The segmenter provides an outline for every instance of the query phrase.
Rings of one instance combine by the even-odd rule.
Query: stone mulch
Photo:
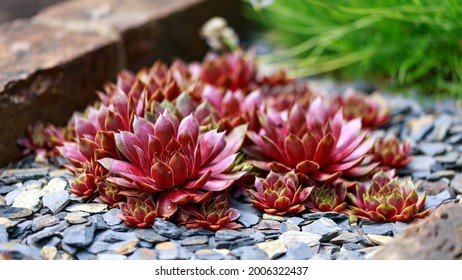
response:
[[[68,191],[69,181],[73,175],[50,164],[37,162],[33,157],[28,157],[7,169],[0,171],[0,259],[70,259],[89,260],[128,259],[132,260],[151,259],[171,260],[202,259],[208,260],[229,259],[253,260],[276,259],[286,260],[353,259],[368,259],[375,255],[384,258],[390,256],[373,252],[387,243],[393,244],[395,237],[413,239],[412,235],[403,233],[409,225],[400,222],[380,224],[361,220],[358,224],[349,224],[347,215],[334,213],[310,213],[292,217],[280,217],[262,213],[244,199],[235,200],[234,206],[242,212],[239,221],[245,229],[210,231],[179,227],[167,221],[157,220],[152,228],[144,229],[128,228],[117,216],[119,209],[108,209],[105,204],[85,203]],[[420,192],[427,191],[426,209],[459,202],[462,194],[462,114],[455,102],[445,101],[423,106],[409,98],[390,96],[389,100],[392,110],[392,120],[388,126],[377,133],[394,133],[413,142],[414,160],[404,169],[398,171],[399,177],[409,177],[418,182]]]

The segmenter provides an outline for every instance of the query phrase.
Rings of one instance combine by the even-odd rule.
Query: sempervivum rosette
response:
[[[337,183],[335,184],[324,184],[318,187],[315,187],[310,195],[307,200],[306,204],[312,212],[337,212],[339,213],[345,210],[347,204],[345,200],[347,193],[347,186],[343,183]]]
[[[401,144],[397,138],[392,135],[390,135],[385,138],[379,138],[375,144],[373,150],[372,149],[373,160],[381,163],[381,168],[387,169],[392,168],[403,168],[412,160],[413,156],[408,156],[410,152],[411,148],[411,144],[409,142]]]
[[[129,197],[126,202],[120,202],[120,208],[123,214],[118,215],[128,226],[144,228],[153,224],[158,214],[158,206],[154,201],[151,195],[147,193],[142,193],[137,197]]]
[[[115,135],[118,150],[127,160],[119,160],[111,158],[105,158],[99,161],[106,169],[114,175],[106,180],[122,188],[121,194],[128,196],[137,196],[142,192],[157,194],[159,216],[167,218],[172,216],[177,210],[177,204],[202,203],[210,197],[212,191],[222,191],[228,189],[244,172],[227,173],[227,170],[231,168],[244,139],[246,129],[245,125],[237,127],[226,135],[213,130],[200,134],[198,121],[191,115],[180,121],[167,110],[159,116],[154,124],[145,119],[136,117],[133,124],[133,133],[124,131]]]
[[[404,182],[399,180],[393,179],[384,172],[380,172],[373,176],[369,187],[361,183],[357,183],[354,193],[348,193],[348,197],[354,206],[350,206],[351,213],[361,218],[371,220],[378,222],[397,222],[395,221],[405,222],[415,218],[420,218],[424,217],[429,213],[430,209],[420,212],[425,204],[426,193],[419,197],[412,182],[408,181]]]
[[[282,114],[277,113],[260,114],[261,128],[258,133],[249,131],[247,135],[254,145],[245,148],[246,153],[255,159],[252,163],[259,168],[279,172],[288,172],[292,170],[302,173],[317,181],[328,183],[336,181],[341,175],[354,177],[366,175],[378,165],[378,163],[372,163],[362,166],[362,163],[373,144],[373,139],[366,139],[366,132],[361,130],[361,119],[344,122],[341,110],[330,120],[327,112],[323,107],[319,98],[311,104],[307,115],[300,106],[295,105],[288,114],[288,118],[284,119]]]
[[[288,214],[295,214],[301,212],[305,209],[304,203],[310,193],[312,187],[304,186],[299,181],[296,174],[293,171],[283,175],[272,172],[269,173],[266,179],[256,178],[255,183],[255,187],[256,191],[250,189],[249,192],[253,198],[251,201],[256,207],[270,214],[280,215],[282,216]]]

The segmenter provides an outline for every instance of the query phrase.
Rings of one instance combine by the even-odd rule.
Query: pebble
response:
[[[14,201],[12,205],[14,207],[20,207],[29,209],[33,211],[34,212],[38,212],[41,208],[42,205],[41,198],[44,195],[38,190],[31,190],[29,191],[24,191],[19,194],[14,200]]]
[[[306,260],[310,259],[313,255],[312,249],[311,248],[308,244],[301,242],[296,242],[296,243],[289,247],[286,254],[286,258],[290,260]]]
[[[434,157],[434,159],[436,162],[445,163],[453,163],[457,161],[459,157],[459,153],[455,151],[448,153],[443,155]]]
[[[32,190],[41,190],[42,184],[39,180],[29,180],[25,182],[24,182],[22,187],[20,188],[23,190],[29,191]]]
[[[31,210],[27,208],[17,207],[13,207],[5,205],[0,205],[0,217],[3,217],[9,219],[17,219],[26,218],[32,215],[32,211]]]
[[[245,251],[241,254],[240,259],[243,260],[268,260],[269,258],[266,252],[259,248],[255,246],[248,246],[251,248],[244,250]]]
[[[427,135],[429,131],[433,128],[433,124],[434,118],[432,115],[425,115],[425,116],[418,118],[414,118],[409,121],[407,125],[410,129],[411,130],[410,137],[413,141],[417,142]]]
[[[447,200],[451,199],[452,197],[448,190],[444,190],[438,194],[433,196],[431,195],[427,195],[423,209],[425,210],[426,209],[435,208],[440,205]]]
[[[262,218],[265,220],[268,220],[282,222],[286,221],[288,218],[287,216],[271,215],[273,214],[264,213]]]
[[[297,225],[300,225],[304,220],[303,218],[297,217],[292,217],[290,218],[286,221],[291,221],[293,223]]]
[[[256,246],[260,249],[265,252],[269,259],[275,259],[283,254],[287,252],[287,248],[283,241],[279,239],[275,239],[277,240],[268,241],[260,243],[259,242]]]
[[[305,232],[315,233],[316,234],[321,235],[321,237],[320,241],[328,241],[340,234],[342,230],[332,219],[326,218],[321,218],[318,220],[316,220],[310,224],[302,227],[302,231]]]
[[[191,228],[184,231],[181,231],[181,236],[184,237],[196,236],[197,235],[214,236],[215,234],[215,232],[210,230],[200,229],[195,228]]]
[[[7,205],[7,202],[5,198],[1,195],[0,196],[0,205]]]
[[[375,224],[363,225],[362,228],[363,232],[366,234],[382,235],[386,235],[388,236],[392,234],[393,230],[393,223],[373,223]]]
[[[102,216],[98,214],[94,215],[93,215],[87,218],[88,222],[92,222],[90,223],[96,224],[97,230],[102,230],[109,229],[110,227],[104,220]],[[82,213],[84,213],[83,211]]]
[[[408,224],[401,222],[394,222],[396,223],[392,224],[392,228],[393,236],[396,237],[400,235],[408,226]]]
[[[4,184],[8,184],[26,181],[31,179],[42,178],[46,177],[48,173],[49,168],[47,167],[41,167],[39,168],[33,168],[15,169],[11,169],[4,171],[0,177],[0,182],[3,182]]]
[[[128,258],[130,260],[156,260],[157,258],[156,253],[154,250],[145,248],[138,248],[140,249],[136,249]]]
[[[70,177],[74,175],[68,170],[64,168],[60,169],[58,169],[50,171],[48,175],[51,177]]]
[[[130,240],[135,239],[137,239],[137,235],[133,232],[117,232],[112,230],[108,230],[101,234],[102,238],[102,240],[106,242],[113,243],[117,242]]]
[[[62,191],[57,191],[49,193],[43,196],[42,201],[43,199],[43,205],[49,209],[54,214],[55,214],[63,210],[67,205],[70,201],[70,196],[69,192],[65,190],[60,190]]]
[[[177,239],[181,236],[181,232],[177,226],[171,222],[167,221],[164,221],[164,220],[160,218],[156,218],[155,222],[153,226],[154,231],[159,234],[170,238],[173,239]]]
[[[7,218],[1,217],[0,218],[0,225],[2,226],[9,231],[13,230],[19,222],[17,221],[13,221]]]
[[[96,240],[87,248],[86,249],[87,251],[93,254],[96,254],[104,252],[108,250],[108,248],[114,243],[105,242],[100,240]]]
[[[453,170],[442,170],[432,173],[428,176],[427,175],[427,180],[434,181],[438,180],[439,179],[444,177],[449,178],[450,178],[454,177],[455,173],[455,171]]]
[[[418,149],[423,153],[426,155],[433,156],[441,154],[445,152],[446,150],[446,145],[443,143],[421,143],[418,145]]]
[[[79,260],[94,260],[96,259],[96,255],[88,252],[86,251],[78,251],[75,255],[75,257]]]
[[[45,246],[40,250],[40,254],[43,260],[58,260],[60,257],[57,248],[54,246]]]
[[[5,243],[0,243],[0,251],[15,260],[38,260],[42,259],[39,249],[30,247],[23,244],[16,243],[12,242],[3,242]]]
[[[64,217],[64,221],[65,220],[71,224],[81,224],[87,222],[86,216],[87,218],[89,215],[88,213],[82,212],[75,212],[73,213],[69,213]]]
[[[16,190],[18,190],[18,187],[22,185],[22,183],[17,183],[19,184],[9,185],[0,185],[0,195],[5,195]]]
[[[65,189],[67,185],[67,181],[64,180],[60,178],[52,178],[48,183],[42,190],[43,193],[45,194],[49,194],[54,192],[61,191],[65,190]]]
[[[57,217],[50,215],[43,215],[45,216],[40,216],[33,219],[32,222],[31,230],[34,232],[36,232],[46,227],[52,226],[57,224],[59,223],[59,219]]]
[[[137,229],[132,232],[136,235],[137,239],[138,238],[145,241],[152,243],[157,243],[164,242],[169,240],[170,239],[166,237],[158,234],[153,231],[154,230],[146,229]]]
[[[367,234],[367,236],[371,242],[377,245],[383,245],[388,243],[394,240],[393,239],[393,238],[389,236],[385,236],[372,234]]]
[[[287,232],[283,233],[279,236],[279,240],[282,241],[285,246],[289,247],[293,246],[296,242],[300,242],[308,244],[310,246],[316,246],[320,244],[320,241],[322,237],[320,234],[313,233],[307,232],[296,232],[290,231],[292,232]]]
[[[63,236],[63,242],[70,246],[78,248],[83,248],[87,247],[92,243],[96,229],[96,225],[89,223],[84,224],[76,225],[71,226],[65,230],[64,229]]]
[[[103,213],[107,211],[107,206],[106,204],[98,203],[79,203],[81,204],[76,204],[66,207],[66,211],[73,212],[84,212],[92,214],[101,213]]]
[[[4,225],[0,224],[0,243],[8,242],[9,235],[8,234],[6,227]]]
[[[15,190],[10,192],[4,197],[6,202],[6,205],[12,205],[15,199],[22,191],[18,189]]]
[[[32,222],[33,221],[27,220],[17,224],[13,232],[10,233],[10,238],[13,239],[19,238],[23,239],[24,238],[23,235],[25,235],[27,231],[31,228]]]
[[[56,225],[44,228],[42,230],[30,235],[26,238],[26,243],[30,245],[34,245],[35,244],[43,239],[53,236],[58,233],[60,233],[67,228],[68,228],[69,224],[65,221],[61,221]]]
[[[255,240],[256,243],[261,242],[265,240],[265,235],[261,232],[257,232],[253,234],[250,237]]]
[[[136,239],[132,239],[115,243],[111,245],[108,249],[109,252],[114,253],[125,255],[127,255],[134,252],[139,241],[136,237]]]
[[[348,232],[344,233],[342,233],[336,237],[331,240],[330,242],[334,244],[351,243],[355,243],[359,241],[360,241],[360,239],[358,235],[354,233]]]
[[[410,163],[407,166],[408,169],[416,171],[417,170],[430,170],[432,165],[436,163],[436,162],[435,158],[428,156],[414,156]]]
[[[105,221],[107,225],[112,226],[122,223],[122,219],[116,216],[123,213],[122,212],[121,210],[117,208],[112,208],[114,209],[110,209],[109,211],[102,215],[104,220]]]
[[[127,256],[118,254],[112,254],[102,253],[104,254],[99,254],[96,256],[96,260],[127,260],[128,258]]]
[[[244,225],[246,227],[250,227],[258,223],[260,219],[258,216],[252,213],[244,211],[240,211],[240,215],[238,219],[238,221]]]
[[[224,259],[224,255],[214,250],[208,249],[204,249],[200,250],[197,250],[194,254],[197,259],[204,260],[222,260]]]
[[[280,228],[280,223],[279,221],[269,220],[261,220],[258,224],[253,227],[254,229],[261,230],[269,230],[267,229],[274,230],[279,230]]]
[[[215,241],[232,241],[238,239],[247,237],[246,235],[238,231],[234,230],[217,230],[215,234]]]
[[[159,260],[172,260],[179,259],[180,257],[180,249],[178,245],[175,243],[170,241],[168,242],[164,242],[156,244],[155,249],[156,252]]]
[[[450,183],[451,188],[453,188],[457,193],[462,194],[462,174],[456,174],[454,178],[451,181],[451,185]]]
[[[208,243],[209,239],[207,236],[191,236],[180,241],[180,244],[184,246],[200,245]]]
[[[300,231],[300,227],[296,224],[289,220],[285,221],[287,222],[282,222],[280,226],[280,232],[283,233],[289,231]]]
[[[348,219],[348,217],[346,214],[334,212],[318,212],[314,213],[310,213],[304,214],[301,216],[306,220],[317,220],[321,218],[328,218],[334,220],[339,220]]]
[[[429,135],[429,139],[433,140],[434,141],[440,141],[444,140],[445,137],[451,126],[452,122],[452,120],[450,116],[446,114],[441,114],[435,119],[432,133]]]

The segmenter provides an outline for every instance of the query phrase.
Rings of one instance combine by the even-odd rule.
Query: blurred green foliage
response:
[[[456,0],[316,0],[285,0],[265,1],[264,6],[255,5],[256,0],[247,0],[245,14],[255,20],[268,30],[265,35],[283,49],[259,57],[261,62],[270,64],[274,63],[285,66],[293,76],[304,77],[328,72],[336,74],[340,79],[350,79],[355,78],[370,79],[381,84],[407,89],[414,88],[425,94],[450,94],[462,99],[462,0]]]

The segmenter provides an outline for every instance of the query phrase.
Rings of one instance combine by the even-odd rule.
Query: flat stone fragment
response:
[[[426,218],[420,222],[408,226],[403,233],[387,244],[375,252],[371,257],[375,259],[394,260],[402,259],[417,260],[458,260],[462,259],[462,204],[446,204],[436,209]]]
[[[435,196],[427,195],[424,206],[423,208],[426,209],[435,208],[442,204],[444,202],[452,197],[450,193],[446,190],[445,190]]]
[[[15,169],[13,169],[7,170],[2,173],[0,177],[0,182],[7,184],[15,183],[21,181],[21,182],[32,179],[39,178],[44,178],[48,173],[49,168],[45,167],[42,167],[38,168]]]
[[[434,181],[438,180],[439,179],[444,177],[446,178],[450,178],[454,177],[455,173],[455,171],[453,170],[441,170],[434,172],[427,176],[427,180]]]
[[[296,243],[289,247],[286,254],[286,258],[290,260],[305,260],[310,259],[313,255],[312,249],[311,248],[308,244],[301,242],[296,242]]]
[[[64,217],[64,221],[65,220],[71,224],[81,224],[87,222],[86,216],[87,217],[88,217],[88,213],[82,212],[75,212],[73,213],[69,213]]]
[[[95,240],[90,246],[86,248],[87,251],[93,254],[96,254],[108,251],[108,249],[113,243],[106,242],[98,240]]]
[[[246,235],[238,231],[234,230],[218,230],[215,234],[215,241],[232,241],[238,239],[247,237]]]
[[[328,218],[334,220],[340,220],[347,219],[348,217],[346,214],[334,212],[319,212],[315,213],[311,213],[303,214],[302,217],[306,220],[317,220],[321,218]]]
[[[282,222],[286,221],[289,218],[285,216],[274,215],[266,213],[264,213],[262,218],[265,220],[268,220]]]
[[[168,241],[170,242],[164,242],[156,244],[155,249],[156,252],[159,260],[173,260],[178,259],[180,254],[178,245],[176,243],[172,242]]]
[[[159,234],[173,239],[177,239],[180,237],[181,233],[178,227],[174,224],[172,222],[166,221],[160,218],[156,218],[156,219],[153,226],[154,231]]]
[[[124,255],[117,254],[113,254],[103,253],[104,254],[99,254],[96,256],[96,260],[124,260],[128,259],[128,257]]]
[[[127,255],[135,251],[136,247],[138,244],[139,240],[137,239],[130,239],[132,240],[128,240],[115,243],[111,245],[108,249],[109,252],[113,252],[118,254]]]
[[[96,255],[88,252],[86,251],[78,251],[75,255],[75,257],[79,260],[94,260],[96,259]]]
[[[130,260],[156,260],[157,258],[156,253],[154,250],[145,248],[140,248],[136,250],[127,258]]]
[[[107,231],[103,233],[103,237],[102,240],[106,242],[114,243],[122,241],[132,240],[133,239],[137,239],[137,235],[133,232],[118,232],[111,230],[107,230]]]
[[[55,192],[60,191],[66,190],[65,189],[67,185],[67,181],[64,180],[60,178],[52,178],[48,183],[42,190],[43,194],[47,194]]]
[[[66,229],[63,233],[63,242],[73,247],[80,248],[88,247],[93,241],[94,235],[97,226],[91,223],[86,224],[74,225]]]
[[[388,243],[394,240],[393,239],[393,238],[389,236],[385,236],[373,234],[367,234],[367,236],[371,242],[377,245],[383,245]]]
[[[122,212],[121,210],[117,208],[112,208],[114,209],[110,209],[109,211],[102,215],[106,223],[110,226],[118,225],[118,224],[122,223],[122,219],[117,216],[117,215],[122,214]]]
[[[446,114],[441,114],[435,119],[434,124],[433,130],[429,138],[434,141],[443,141],[446,136],[451,126],[452,122],[451,116],[450,116]]]
[[[4,205],[0,205],[0,217],[2,217],[10,219],[17,219],[26,218],[32,215],[33,213],[30,209],[18,207],[13,207]]]
[[[279,221],[269,220],[262,220],[252,228],[259,230],[279,230],[280,226],[280,222]]]
[[[79,204],[76,204],[66,207],[66,211],[73,212],[84,212],[92,214],[103,213],[107,211],[107,206],[106,204],[98,203],[83,203]]]
[[[7,230],[4,225],[0,224],[0,243],[8,242],[9,236]]]
[[[180,244],[184,246],[200,245],[208,243],[209,239],[207,236],[193,236],[184,239],[180,241]]]
[[[418,171],[426,170],[430,170],[432,165],[436,163],[436,162],[435,158],[428,156],[414,156],[410,163],[407,165],[407,169],[414,170],[412,171],[420,170]]]
[[[59,219],[57,217],[50,215],[43,215],[45,216],[40,216],[33,219],[32,222],[32,226],[31,228],[33,232],[35,232],[47,227],[55,225],[59,223]]]
[[[0,205],[7,205],[7,202],[5,198],[1,195],[0,196]]]
[[[61,232],[67,228],[68,228],[69,224],[65,221],[61,221],[56,225],[44,228],[42,230],[30,235],[26,238],[26,243],[30,245],[34,245],[35,244],[39,241],[57,234],[61,234]]]
[[[265,240],[265,235],[261,232],[257,232],[253,234],[250,237],[255,240],[256,243],[261,242]]]
[[[400,235],[408,226],[408,224],[401,222],[394,222],[396,223],[392,224],[392,228],[393,236],[396,237]]]
[[[393,223],[374,223],[376,224],[364,225],[363,224],[362,228],[365,234],[371,234],[388,236],[392,234],[393,230]]]
[[[286,232],[282,234],[279,236],[279,240],[281,240],[286,247],[290,247],[294,245],[296,242],[300,242],[308,244],[310,246],[316,246],[320,244],[320,239],[321,241],[322,236],[318,234],[307,232],[296,232],[292,231],[290,232]]]
[[[239,222],[243,224],[247,228],[252,226],[258,223],[260,219],[258,216],[252,213],[244,211],[240,211],[240,215],[238,219]]]
[[[25,245],[12,242],[3,242],[5,243],[0,243],[0,252],[10,259],[17,260],[38,260],[42,259],[39,249],[30,247]]]
[[[10,230],[14,229],[19,222],[17,221],[13,221],[7,218],[1,217],[0,218],[0,225],[4,227],[5,229]]]
[[[309,232],[321,235],[321,237],[320,241],[328,241],[337,236],[342,230],[342,228],[338,226],[337,225],[334,221],[328,218],[321,218],[318,220],[316,220],[310,224],[307,225],[302,227],[302,231],[305,232]]]
[[[10,192],[5,196],[6,205],[12,205],[14,201],[14,200],[22,191],[18,189],[15,190]]]
[[[457,161],[459,157],[459,153],[456,151],[452,151],[452,152],[439,156],[437,156],[434,158],[436,162],[445,163],[453,163]]]
[[[13,231],[13,232],[10,233],[10,238],[13,239],[19,238],[23,236],[22,235],[26,234],[26,233],[31,227],[32,221],[30,220],[25,220],[25,221],[18,223]]]
[[[0,195],[5,195],[13,191],[18,190],[18,187],[22,185],[21,183],[16,183],[18,184],[10,185],[0,185]]]
[[[356,234],[355,233],[345,232],[347,233],[342,233],[336,237],[331,240],[330,242],[334,244],[351,243],[355,243],[359,241],[360,241],[360,237]]]
[[[40,250],[40,254],[43,260],[58,260],[60,257],[57,248],[53,246],[45,246]]]
[[[444,153],[446,150],[446,144],[442,143],[421,143],[418,145],[418,149],[423,153],[430,156],[433,156]]]
[[[52,192],[43,196],[42,200],[43,202],[43,206],[47,207],[54,214],[55,214],[62,211],[67,205],[70,201],[70,195],[68,191],[66,190],[60,190],[62,191],[58,191]]]
[[[260,243],[259,242],[256,246],[266,253],[269,259],[274,259],[287,252],[287,248],[285,244],[279,239],[276,240],[268,241]]]
[[[224,259],[224,255],[214,250],[208,249],[204,249],[200,250],[197,250],[194,254],[197,259],[204,260],[222,260]]]
[[[170,239],[166,237],[158,234],[152,230],[150,229],[137,229],[132,232],[140,239],[151,243],[157,243],[164,242],[169,240]]]
[[[41,197],[44,195],[38,190],[31,190],[29,191],[24,191],[19,194],[14,200],[13,204],[11,205],[14,207],[26,208],[31,210],[34,212],[38,212],[42,206]]]
[[[289,231],[300,231],[300,227],[296,224],[289,220],[285,221],[287,222],[282,222],[280,226],[280,232],[283,233]]]
[[[292,217],[287,220],[288,221],[295,223],[293,224],[300,225],[304,220],[304,219],[299,217]]]
[[[451,185],[450,183],[451,188],[453,188],[457,193],[462,194],[462,174],[456,174],[454,178],[451,181]]]
[[[241,260],[268,260],[269,258],[266,252],[261,249],[257,247],[253,246],[243,252],[240,257]]]

